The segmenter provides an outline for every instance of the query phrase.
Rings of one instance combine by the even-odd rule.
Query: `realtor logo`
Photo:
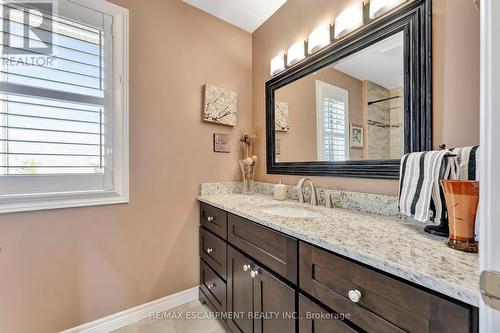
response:
[[[2,1],[3,17],[3,45],[4,43],[3,53],[14,55],[27,55],[36,56],[45,55],[43,56],[51,55],[53,51],[53,22],[52,17],[54,6],[52,1],[43,1],[37,0],[35,1],[26,0],[22,1]]]

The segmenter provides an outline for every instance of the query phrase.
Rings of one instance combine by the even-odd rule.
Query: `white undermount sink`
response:
[[[299,218],[308,218],[319,217],[323,215],[318,212],[304,208],[287,206],[271,206],[264,208],[260,209],[261,212],[273,215],[282,217]]]

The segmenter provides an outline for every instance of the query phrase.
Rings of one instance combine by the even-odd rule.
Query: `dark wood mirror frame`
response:
[[[405,66],[404,89],[405,93],[404,102],[404,125],[405,153],[432,150],[432,61],[431,0],[415,0],[392,13],[367,24],[358,30],[297,64],[266,82],[266,128],[267,150],[267,174],[276,174],[303,175],[387,179],[398,179],[400,171],[400,160],[369,160],[334,162],[276,162],[275,146],[275,91],[280,88],[342,59],[399,32],[404,31],[404,60]]]

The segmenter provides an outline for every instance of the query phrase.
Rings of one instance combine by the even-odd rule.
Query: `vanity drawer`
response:
[[[204,203],[200,203],[200,221],[201,225],[214,233],[224,239],[227,239],[227,212]]]
[[[461,306],[390,277],[313,246],[300,242],[299,248],[300,264],[300,288],[326,305],[337,312],[350,314],[350,321],[367,332],[460,333],[472,332],[472,309]],[[352,302],[348,296],[349,290],[357,290],[362,294],[358,303]]]
[[[200,287],[203,292],[212,304],[218,311],[222,312],[226,311],[226,283],[212,270],[210,266],[206,264],[202,259],[200,262]]]
[[[325,310],[321,307],[302,295],[299,295],[299,333],[354,333],[358,332],[339,319],[334,317],[330,312]]]
[[[226,279],[226,243],[221,239],[213,234],[202,227],[200,227],[200,255],[202,259],[210,265],[212,269],[218,273],[223,279]]]
[[[284,277],[293,283],[297,283],[297,245],[297,240],[281,233],[229,213],[228,220],[228,241],[251,257],[252,257]]]

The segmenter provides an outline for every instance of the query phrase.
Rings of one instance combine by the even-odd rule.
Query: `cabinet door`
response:
[[[295,302],[295,291],[293,289],[265,270],[260,268],[252,269],[259,274],[254,279],[254,297],[256,317],[254,323],[255,333],[292,333],[296,331],[295,326],[296,321]]]
[[[250,316],[254,310],[254,297],[253,280],[250,275],[250,270],[244,271],[243,265],[252,265],[251,261],[230,246],[228,246],[227,269],[227,311],[234,314],[233,318],[228,318],[227,323],[233,333],[253,333],[253,320]]]
[[[340,315],[337,316],[325,310],[321,307],[302,295],[299,295],[299,333],[356,333],[356,331],[340,320]]]

